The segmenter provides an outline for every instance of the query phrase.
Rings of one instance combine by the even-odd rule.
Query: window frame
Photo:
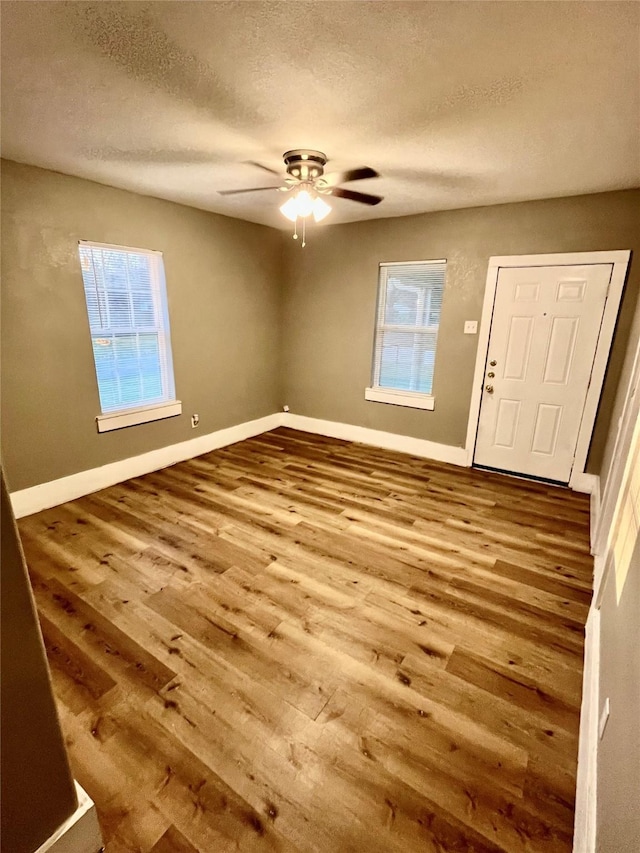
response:
[[[365,388],[365,400],[431,411],[435,409],[435,398],[432,387],[431,393],[390,388],[379,384],[382,366],[381,361],[381,352],[377,348],[378,336],[388,330],[417,334],[436,334],[436,345],[434,353],[434,372],[437,353],[437,339],[440,323],[436,326],[423,326],[385,323],[388,277],[387,268],[392,267],[430,265],[444,265],[443,297],[446,284],[446,259],[431,259],[418,261],[384,262],[379,264],[378,279],[378,287],[371,370],[372,376],[371,385]]]
[[[163,255],[161,251],[86,240],[78,240],[78,255],[89,334],[92,345],[92,360],[101,413],[95,417],[97,432],[101,433],[176,416],[182,414],[182,402],[176,398],[166,282]],[[92,330],[81,258],[82,247],[90,249],[110,250],[130,254],[146,255],[150,258],[150,273],[153,284],[151,294],[155,309],[154,316],[160,318],[160,323],[156,323],[152,330],[131,326],[131,333],[149,332],[158,336],[159,357],[166,386],[166,393],[163,398],[147,403],[138,400],[134,405],[115,408],[103,408],[93,346],[94,330]],[[115,327],[109,327],[109,334],[114,334]],[[126,291],[131,298],[130,287]]]

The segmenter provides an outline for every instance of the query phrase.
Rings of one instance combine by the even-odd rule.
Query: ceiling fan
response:
[[[328,159],[324,153],[307,149],[294,149],[283,154],[286,171],[283,185],[219,191],[219,195],[229,195],[270,190],[275,190],[290,194],[288,199],[280,206],[281,213],[295,224],[294,239],[298,238],[297,229],[298,218],[302,219],[303,233],[302,247],[305,243],[306,219],[311,214],[317,223],[325,218],[332,209],[321,196],[331,196],[342,198],[372,206],[381,203],[383,197],[363,193],[337,186],[342,183],[378,177],[378,173],[370,167],[362,167],[346,171],[325,174],[324,169]],[[252,164],[275,175],[279,173],[259,163]]]

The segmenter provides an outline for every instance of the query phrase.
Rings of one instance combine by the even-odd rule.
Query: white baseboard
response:
[[[131,478],[143,475],[262,433],[275,428],[281,424],[281,413],[275,413],[268,416],[129,458],[11,493],[11,498],[15,516],[20,518],[83,496]]]
[[[590,508],[590,534],[591,554],[595,555],[596,540],[600,517],[601,498],[600,489],[600,476],[594,475],[595,479],[591,493]]]
[[[78,806],[74,813],[58,828],[54,834],[37,849],[34,853],[97,853],[103,848],[103,843],[95,806],[93,802],[79,784],[75,782],[78,801]]]
[[[470,463],[466,449],[365,427],[320,419],[285,412],[273,414],[139,455],[14,492],[10,495],[16,518],[20,518],[83,496],[131,478],[143,475],[282,426],[303,431],[388,449],[467,468]],[[571,489],[592,494],[592,532],[596,529],[594,520],[599,509],[599,478],[595,475],[582,473],[572,476]]]
[[[569,484],[569,487],[573,490],[578,492],[592,495],[596,487],[599,491],[599,478],[597,475],[581,472],[572,473]]]
[[[10,495],[16,517],[20,518],[83,496],[134,477],[140,476],[274,429],[280,425],[303,431],[371,445],[461,466],[467,466],[466,449],[368,428],[286,413],[275,413],[265,417],[152,451],[15,492]]]
[[[406,453],[438,461],[467,467],[467,453],[465,448],[446,445],[425,440],[369,428],[303,416],[285,412],[282,416],[281,425],[303,431],[340,439],[362,443],[382,448]]]
[[[579,740],[573,853],[595,853],[596,836],[597,800],[597,762],[599,738],[598,731],[599,700],[600,650],[600,611],[595,601],[591,607],[586,626],[584,667]]]

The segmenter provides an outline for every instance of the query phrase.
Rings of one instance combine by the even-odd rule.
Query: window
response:
[[[426,409],[434,409],[434,399],[432,395],[437,338],[445,279],[446,260],[387,264],[380,264],[377,316],[374,345],[372,387],[365,390],[365,398],[369,400]]]
[[[175,398],[166,292],[162,256],[159,252],[80,241],[79,252],[102,415],[97,418],[99,432],[173,416],[181,413],[181,404]]]

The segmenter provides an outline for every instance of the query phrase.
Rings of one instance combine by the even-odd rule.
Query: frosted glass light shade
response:
[[[291,196],[284,204],[280,206],[280,212],[287,218],[291,221],[295,222],[298,216],[298,210],[297,201],[295,196]]]
[[[280,208],[283,215],[294,223],[298,217],[305,218],[312,214],[316,222],[319,222],[327,216],[332,210],[331,206],[322,199],[303,189],[290,197]]]
[[[325,218],[332,210],[331,206],[321,198],[317,196],[313,202],[313,214],[315,222],[319,222]]]
[[[300,190],[295,197],[297,205],[298,215],[303,218],[307,217],[312,213],[314,205],[314,200],[307,190]]]

